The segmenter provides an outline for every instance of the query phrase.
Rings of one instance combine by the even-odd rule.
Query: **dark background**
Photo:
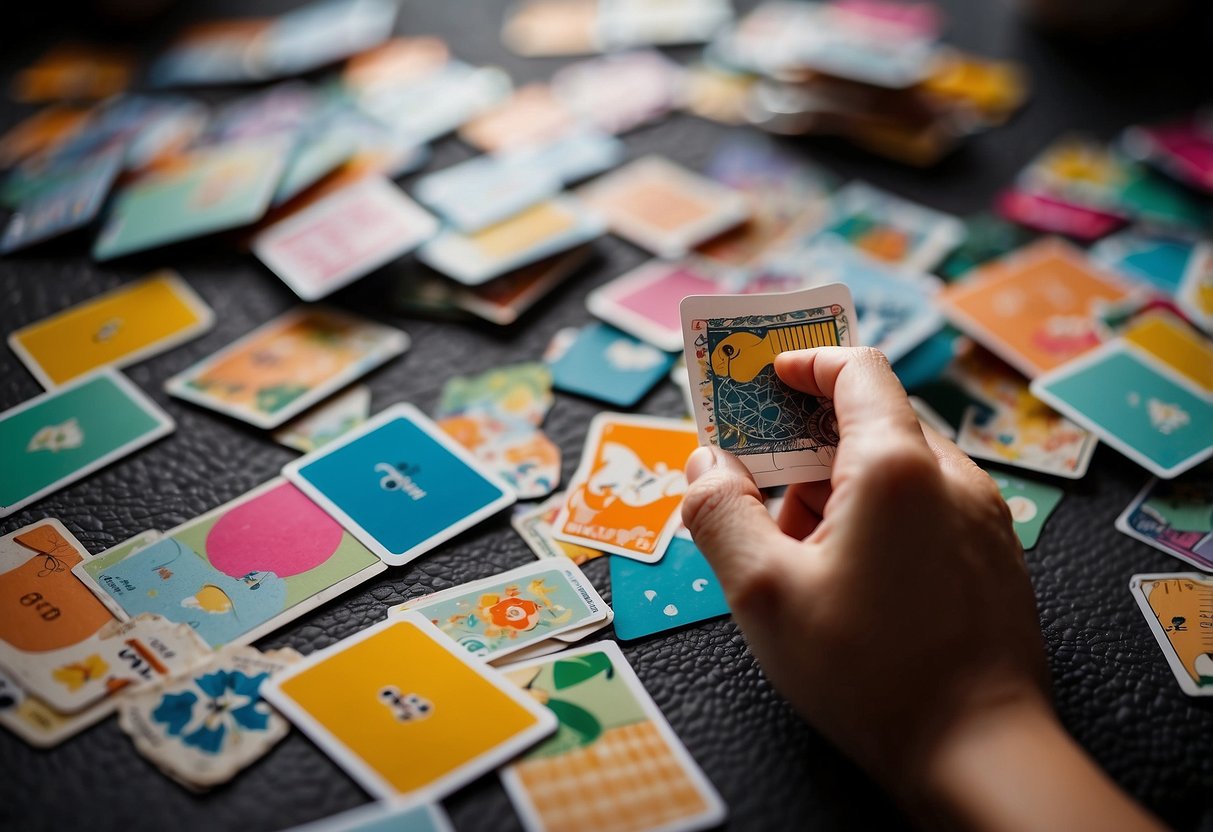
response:
[[[1126,588],[1133,572],[1182,570],[1183,564],[1114,531],[1113,520],[1148,477],[1143,470],[1101,445],[1086,479],[1063,483],[1067,494],[1029,559],[1053,674],[1057,705],[1065,724],[1117,782],[1176,827],[1213,829],[1213,714],[1207,702],[1182,695]],[[205,336],[126,371],[178,421],[175,434],[4,520],[2,534],[46,516],[59,517],[93,553],[149,527],[168,529],[271,479],[294,454],[254,428],[167,397],[163,380],[297,303],[292,293],[257,262],[215,239],[99,267],[88,260],[88,239],[74,239],[0,261],[0,317],[3,335],[159,267],[175,267],[217,312],[217,326]],[[788,140],[783,144],[847,178],[862,178],[936,208],[965,215],[984,208],[1030,157],[1061,132],[1083,130],[1106,140],[1127,124],[1181,113],[1209,100],[1211,33],[1208,14],[1198,10],[1171,29],[1096,45],[1035,32],[1005,3],[952,0],[947,41],[983,54],[1022,61],[1031,71],[1033,99],[1008,126],[979,137],[935,170],[918,171],[883,162],[830,141]],[[905,823],[877,788],[795,715],[766,682],[731,620],[718,621],[624,645],[625,652],[662,711],[728,803],[731,829],[895,828]],[[360,805],[368,797],[300,733],[294,732],[262,760],[213,793],[195,797],[158,773],[109,720],[48,752],[36,751],[0,731],[0,826],[15,829],[279,829]],[[582,303],[588,290],[645,261],[648,255],[614,238],[605,238],[594,263],[512,329],[388,317],[382,299],[394,280],[418,267],[409,258],[333,297],[334,303],[398,323],[413,336],[412,350],[369,378],[374,410],[404,400],[430,411],[448,377],[538,356],[556,329],[591,320]],[[290,645],[308,654],[380,620],[389,604],[526,563],[533,556],[509,526],[507,512],[404,568],[395,568],[261,641],[262,648]],[[283,11],[295,3],[200,2],[177,7],[148,27],[100,23],[87,7],[32,2],[6,10],[0,64],[5,78],[64,36],[125,38],[147,53],[186,20]],[[504,3],[478,0],[417,0],[403,3],[398,32],[444,36],[459,59],[503,65],[518,83],[547,77],[564,61],[513,57],[498,40]],[[625,137],[633,156],[653,151],[700,169],[728,129],[681,114]],[[444,802],[458,829],[506,832],[518,823],[494,775],[488,775]],[[595,404],[561,394],[544,427],[563,450],[566,479],[575,467]],[[0,407],[9,408],[43,391],[10,351],[0,348]],[[637,408],[643,413],[681,414],[679,391],[665,382]],[[427,170],[443,168],[474,153],[452,137],[437,144]],[[586,571],[609,601],[606,558],[589,564]],[[0,104],[0,129],[30,110]],[[887,695],[900,696],[897,678],[890,678]],[[697,50],[672,50],[687,61]]]

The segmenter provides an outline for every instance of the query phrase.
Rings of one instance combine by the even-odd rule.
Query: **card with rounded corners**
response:
[[[9,346],[44,387],[50,389],[104,366],[124,367],[174,347],[209,329],[213,325],[214,313],[175,271],[161,270],[10,333]]]
[[[1213,634],[1208,627],[1209,609],[1213,608],[1213,577],[1194,573],[1168,573],[1164,574],[1139,574],[1132,577],[1129,588],[1181,689],[1188,696],[1213,696]]]
[[[1213,572],[1213,467],[1206,465],[1172,481],[1153,479],[1137,494],[1116,521],[1116,528],[1123,533],[1207,572]]]
[[[164,388],[172,395],[266,429],[274,429],[409,348],[409,336],[399,329],[324,307],[299,307],[266,323],[225,348],[167,380]]]
[[[517,497],[509,486],[412,405],[398,404],[383,411],[366,424],[284,467],[284,475],[390,566],[403,565],[514,503]]]
[[[774,360],[781,352],[823,346],[853,346],[853,302],[849,289],[841,283],[773,295],[691,296],[681,302],[685,351],[700,445],[714,445],[737,455],[761,487],[829,479],[839,436],[831,403],[789,388],[775,375]]]
[[[381,798],[439,799],[517,755],[555,730],[558,722],[552,713],[446,637],[423,614],[409,613],[381,622],[312,655],[265,683],[262,694],[372,795]],[[410,748],[424,753],[402,753]]]
[[[552,526],[567,498],[567,494],[562,491],[551,496],[537,505],[519,506],[511,518],[511,525],[539,559],[566,557],[575,564],[580,565],[588,561],[606,555],[603,551],[579,545],[556,540],[552,535]]]
[[[913,271],[928,272],[965,239],[965,225],[957,218],[898,197],[862,182],[854,182],[839,190],[833,197],[832,215],[820,233],[837,236],[875,259]]]

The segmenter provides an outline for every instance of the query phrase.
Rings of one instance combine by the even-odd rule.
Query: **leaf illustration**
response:
[[[609,679],[613,671],[610,659],[603,653],[592,653],[587,655],[556,661],[553,667],[553,682],[555,689],[562,690],[581,683],[605,671]]]
[[[577,735],[579,746],[587,746],[596,741],[602,735],[602,727],[598,720],[588,711],[575,704],[566,701],[555,699],[549,699],[546,705],[557,718],[560,724]]]

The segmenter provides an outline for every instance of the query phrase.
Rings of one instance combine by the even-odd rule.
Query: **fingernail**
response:
[[[688,483],[692,483],[697,479],[716,465],[716,458],[713,448],[709,446],[701,446],[691,453],[687,461],[685,471]]]

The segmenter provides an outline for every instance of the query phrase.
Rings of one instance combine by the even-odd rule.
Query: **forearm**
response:
[[[1119,789],[1065,731],[1047,707],[1016,706],[958,728],[937,748],[918,787],[905,795],[905,803],[923,824],[936,829],[979,830],[983,832],[1023,832],[1027,830],[1066,830],[1070,832],[1121,830],[1161,830],[1161,824]]]

